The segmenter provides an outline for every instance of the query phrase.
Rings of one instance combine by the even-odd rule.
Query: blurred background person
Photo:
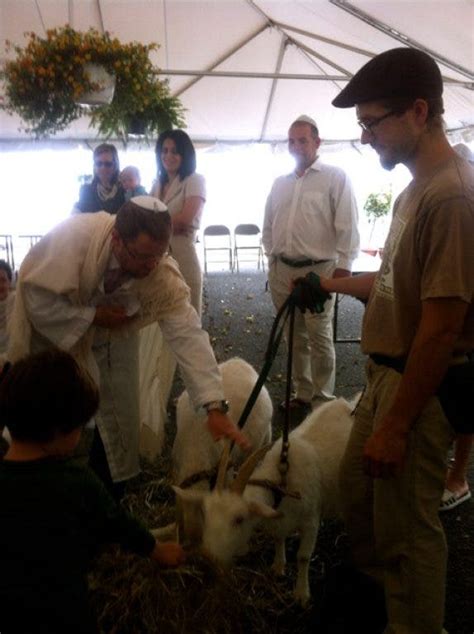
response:
[[[468,470],[470,457],[474,438],[473,434],[468,433],[469,425],[466,420],[466,433],[457,433],[453,447],[453,457],[448,466],[445,489],[442,498],[440,508],[440,512],[449,511],[472,498],[468,478]],[[468,146],[463,143],[458,143],[452,147],[460,157],[468,161],[469,163],[474,164],[474,155],[471,151]],[[471,351],[471,355],[470,362],[474,363]]]
[[[11,290],[13,278],[13,273],[9,264],[4,260],[0,260],[0,370],[3,365],[4,357],[7,349],[8,339],[7,326],[13,305],[14,299],[14,292]]]
[[[119,179],[124,191],[125,198],[127,201],[136,196],[147,194],[146,189],[141,184],[141,178],[139,170],[136,166],[131,165],[124,168],[120,173]]]
[[[205,179],[196,172],[196,153],[190,138],[184,131],[178,129],[165,131],[158,138],[155,151],[157,166],[157,179],[153,185],[151,195],[157,197],[167,205],[172,221],[171,254],[177,260],[182,274],[191,291],[191,303],[200,316],[202,307],[202,272],[196,249],[196,234],[199,227],[206,196]]]
[[[125,201],[125,193],[119,179],[120,170],[118,153],[116,147],[111,144],[103,143],[96,147],[93,152],[94,170],[94,176],[92,182],[82,185],[80,189],[78,202],[74,206],[73,213],[85,213],[101,211],[105,211],[109,213],[115,214]]]

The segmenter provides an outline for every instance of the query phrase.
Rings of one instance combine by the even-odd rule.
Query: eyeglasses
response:
[[[373,129],[379,125],[382,121],[389,117],[398,114],[394,111],[390,111],[382,116],[376,118],[372,118],[372,120],[368,123],[358,120],[357,122],[364,132],[367,132],[374,135]]]
[[[110,168],[114,166],[114,162],[112,161],[106,161],[99,160],[95,161],[95,166],[98,167],[103,167]]]
[[[124,247],[130,257],[134,260],[141,263],[150,263],[157,264],[163,256],[163,254],[155,255],[142,254],[138,254],[133,251],[128,247],[126,243],[122,241]]]

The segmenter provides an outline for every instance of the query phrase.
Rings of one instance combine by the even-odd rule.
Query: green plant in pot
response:
[[[10,114],[18,113],[26,124],[25,129],[38,138],[51,135],[65,129],[73,121],[84,114],[90,116],[92,124],[103,137],[116,137],[126,140],[130,123],[138,116],[143,122],[145,134],[154,135],[166,128],[184,125],[183,110],[179,99],[171,95],[167,82],[160,79],[158,71],[151,62],[148,54],[157,48],[157,44],[144,45],[136,42],[123,44],[108,33],[100,33],[94,28],[82,33],[68,26],[48,31],[44,39],[32,33],[27,34],[30,40],[24,48],[7,43],[7,52],[15,51],[16,58],[6,62],[1,78],[4,82],[6,98],[2,108]],[[90,63],[102,66],[109,75],[115,75],[115,92],[111,103],[99,106],[85,107],[81,100],[82,95],[104,88],[90,77]]]
[[[392,197],[392,193],[390,189],[389,191],[383,191],[375,193],[370,193],[364,205],[364,209],[371,225],[371,229],[369,239],[369,244],[371,244],[373,234],[377,220],[387,215],[391,209]]]

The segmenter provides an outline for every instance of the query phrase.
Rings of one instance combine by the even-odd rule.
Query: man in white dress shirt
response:
[[[100,385],[101,399],[93,448],[91,465],[119,499],[123,493],[124,483],[139,472],[138,453],[139,416],[138,405],[138,358],[133,344],[135,333],[147,324],[157,321],[168,344],[177,358],[185,382],[196,410],[207,409],[207,426],[214,439],[229,437],[246,449],[248,442],[227,416],[220,373],[206,332],[202,329],[200,319],[189,300],[189,290],[175,261],[167,255],[171,230],[171,220],[164,204],[153,197],[139,196],[124,204],[115,217],[104,212],[74,215],[53,229],[29,252],[20,269],[13,315],[8,360],[14,361],[29,353],[53,346],[70,351],[81,365],[88,369]],[[114,340],[122,343],[117,346],[110,345]]]
[[[295,172],[276,178],[267,200],[263,230],[263,244],[269,260],[269,285],[277,311],[288,296],[294,280],[312,271],[327,277],[350,276],[352,263],[358,254],[359,243],[357,207],[350,182],[342,169],[321,163],[317,153],[321,142],[315,120],[302,114],[290,127],[288,135],[288,147],[296,162]],[[321,314],[296,311],[293,350],[293,371],[294,397],[290,403],[290,408],[314,408],[334,397],[335,373],[335,355],[332,324],[335,299],[334,295]]]

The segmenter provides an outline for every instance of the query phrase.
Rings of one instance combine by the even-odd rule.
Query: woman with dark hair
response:
[[[94,177],[92,182],[81,186],[79,196],[79,200],[74,207],[74,212],[90,212],[105,211],[114,215],[125,201],[125,194],[119,179],[120,170],[118,153],[116,147],[111,144],[103,143],[96,147],[93,152],[94,168]]]
[[[196,153],[190,138],[184,131],[178,129],[165,131],[158,138],[155,151],[158,171],[157,179],[152,188],[151,195],[157,197],[167,205],[172,221],[173,232],[171,240],[171,254],[178,262],[181,272],[191,291],[191,303],[200,316],[202,301],[202,273],[196,250],[196,233],[199,228],[202,211],[206,198],[205,182],[204,177],[196,173]]]

